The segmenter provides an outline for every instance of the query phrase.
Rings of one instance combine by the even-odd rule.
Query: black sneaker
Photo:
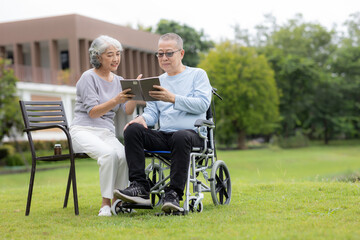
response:
[[[184,209],[180,208],[179,202],[179,198],[177,194],[174,190],[170,190],[165,193],[164,202],[164,203],[162,207],[162,211],[166,212],[164,213],[169,213],[178,211],[182,211]]]
[[[133,181],[130,185],[130,186],[123,190],[115,189],[113,192],[115,196],[115,197],[120,199],[124,202],[140,204],[151,205],[151,204],[149,196],[150,196],[148,191],[146,191],[144,187],[135,181]]]

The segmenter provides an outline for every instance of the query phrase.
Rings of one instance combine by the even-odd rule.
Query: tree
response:
[[[304,22],[300,13],[282,26],[278,26],[273,16],[267,14],[265,23],[256,27],[257,33],[250,37],[248,32],[239,28],[239,26],[235,26],[236,41],[246,46],[254,46],[260,54],[265,54],[275,72],[275,77],[277,85],[281,92],[280,105],[280,113],[282,118],[281,127],[281,134],[288,138],[300,129],[311,137],[323,138],[326,143],[338,136],[359,136],[360,128],[360,26],[360,13],[354,13],[347,22],[346,20],[347,32],[341,39],[334,29],[329,31],[319,24],[309,23]]]
[[[317,84],[313,103],[309,108],[309,116],[302,126],[305,129],[309,129],[308,134],[316,138],[320,138],[324,139],[324,143],[328,144],[330,140],[337,134],[349,130],[349,126],[351,129],[351,123],[349,124],[347,117],[343,114],[343,110],[345,106],[342,105],[344,96],[344,89],[341,83],[341,79],[330,77],[324,78],[321,82]]]
[[[282,117],[282,134],[286,137],[293,135],[298,128],[305,128],[304,122],[308,123],[311,117],[314,104],[317,101],[316,96],[317,88],[324,82],[331,82],[328,78],[332,76],[328,72],[328,60],[335,48],[332,42],[333,31],[328,31],[319,24],[307,23],[303,23],[301,15],[297,15],[295,19],[290,20],[285,26],[277,27],[275,31],[273,26],[271,34],[266,35],[267,40],[266,44],[258,48],[259,52],[265,54],[275,72],[275,78],[278,86],[281,91],[280,108],[280,113]]]
[[[356,136],[360,136],[360,62],[360,12],[352,14],[345,24],[347,27],[347,34],[340,40],[339,45],[329,62],[331,68],[331,72],[339,79],[340,83],[336,91],[341,91],[342,95],[341,108],[341,113],[340,115],[342,120],[341,125],[341,133],[349,135],[351,137]]]
[[[7,60],[0,58],[0,143],[5,136],[10,136],[10,132],[13,127],[19,129],[22,127],[22,122],[18,102],[18,98],[16,95],[16,82],[17,80],[12,69],[9,68]]]
[[[206,36],[202,29],[198,32],[193,28],[185,24],[181,26],[178,22],[162,19],[161,19],[157,25],[154,33],[163,34],[171,32],[175,33],[181,36],[184,42],[184,46],[185,54],[183,61],[185,65],[194,67],[198,64],[200,59],[199,54],[201,52],[207,52],[210,48],[214,46],[214,43],[206,38]]]
[[[271,68],[270,68],[264,55],[257,55],[255,48],[243,47],[227,41],[218,45],[205,56],[198,66],[207,71],[212,86],[218,88],[220,93],[225,99],[217,103],[216,113],[217,119],[217,138],[223,143],[228,145],[236,141],[239,148],[242,149],[246,148],[245,143],[246,134],[267,134],[272,132],[277,126],[279,119],[279,113],[278,109],[279,99],[278,92],[274,78],[274,74]]]

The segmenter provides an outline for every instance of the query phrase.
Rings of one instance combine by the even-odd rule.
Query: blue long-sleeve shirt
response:
[[[160,131],[171,132],[183,129],[194,129],[194,124],[197,119],[206,119],[206,112],[210,105],[211,101],[211,86],[207,75],[205,71],[199,68],[186,67],[184,71],[174,76],[169,76],[166,72],[160,76],[160,85],[174,94],[175,94],[175,104],[161,101],[154,101],[148,102],[143,114],[142,114],[148,126],[154,126],[159,120],[160,126]]]

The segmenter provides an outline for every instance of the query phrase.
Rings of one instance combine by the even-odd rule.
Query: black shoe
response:
[[[180,208],[179,202],[179,198],[177,194],[174,190],[170,190],[165,193],[164,202],[164,203],[162,207],[162,211],[166,212],[164,213],[169,213],[178,211],[182,211],[184,209]]]
[[[120,199],[124,202],[140,204],[151,205],[151,204],[149,196],[150,195],[148,191],[146,191],[144,187],[135,181],[133,181],[130,185],[130,186],[123,190],[115,189],[113,192],[115,196],[115,197]]]

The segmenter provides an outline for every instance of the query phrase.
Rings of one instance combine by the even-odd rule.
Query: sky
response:
[[[251,33],[256,25],[263,23],[265,14],[272,14],[277,20],[277,24],[282,24],[293,18],[296,14],[301,13],[305,21],[318,23],[330,29],[335,24],[339,27],[348,19],[350,14],[360,11],[360,0],[255,0],[179,0],[175,1],[167,0],[73,0],[62,0],[58,1],[46,0],[0,0],[0,23],[5,22],[23,20],[69,14],[78,14],[108,22],[115,24],[129,26],[136,28],[138,24],[145,26],[156,26],[160,19],[174,20],[182,24],[186,24],[194,28],[198,31],[202,29],[209,39],[216,41],[234,38],[234,26],[238,25],[243,29],[248,29]]]

